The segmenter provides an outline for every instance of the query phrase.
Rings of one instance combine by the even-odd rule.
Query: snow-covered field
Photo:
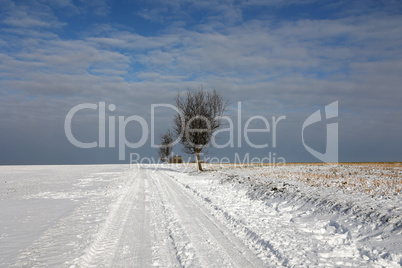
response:
[[[311,267],[402,267],[402,165],[290,165],[273,167],[239,166],[206,166],[206,172],[197,173],[192,165],[151,165],[131,168],[125,165],[55,166],[0,166],[0,267],[111,267]]]

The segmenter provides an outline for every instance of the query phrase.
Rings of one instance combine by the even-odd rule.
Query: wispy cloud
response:
[[[46,28],[58,28],[67,25],[59,21],[58,18],[53,15],[50,9],[46,6],[37,5],[31,6],[20,4],[17,5],[12,2],[4,3],[3,14],[4,18],[2,22],[8,26],[14,27],[31,28],[45,27]]]
[[[177,91],[202,84],[206,87],[215,87],[234,103],[241,100],[256,113],[285,114],[299,116],[309,112],[309,108],[339,100],[344,114],[343,124],[352,128],[360,125],[361,129],[358,135],[364,135],[367,125],[355,121],[367,122],[379,128],[372,131],[381,132],[383,127],[395,132],[401,131],[400,125],[402,96],[400,92],[402,63],[402,33],[401,14],[393,12],[400,7],[397,2],[384,4],[383,8],[373,9],[368,2],[362,9],[354,8],[353,12],[343,9],[347,2],[340,1],[337,6],[327,2],[317,5],[326,12],[333,11],[327,18],[299,16],[290,19],[259,16],[252,18],[245,16],[245,9],[262,7],[276,9],[295,6],[301,8],[318,3],[314,1],[266,1],[250,0],[239,3],[230,1],[208,2],[191,1],[153,2],[151,6],[144,5],[130,13],[163,25],[147,34],[140,34],[128,25],[103,21],[80,27],[71,37],[65,34],[72,23],[68,18],[76,16],[110,16],[112,3],[103,2],[95,6],[85,1],[39,1],[15,3],[3,0],[2,25],[0,32],[0,113],[7,116],[0,121],[8,125],[10,119],[27,122],[26,113],[31,114],[30,120],[40,120],[47,112],[60,119],[74,105],[81,102],[92,102],[105,101],[116,104],[121,114],[149,114],[149,105],[153,103],[171,103]],[[388,123],[391,109],[396,124]],[[64,16],[56,16],[61,9],[70,12]],[[161,120],[161,124],[166,124],[166,120]]]

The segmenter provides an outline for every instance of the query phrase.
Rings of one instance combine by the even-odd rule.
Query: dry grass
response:
[[[298,181],[314,187],[335,187],[342,191],[352,193],[359,192],[374,196],[379,196],[402,195],[402,162],[354,162],[352,163],[339,163],[335,164],[327,163],[296,163],[274,164],[239,164],[235,163],[225,164],[204,164],[207,170],[215,170],[221,168],[233,168],[248,169],[258,176],[265,177],[269,177],[286,181]]]
[[[270,168],[268,172],[259,173],[260,176],[267,177],[274,177],[283,180],[296,180],[314,187],[335,187],[346,192],[358,192],[373,195],[389,196],[390,195],[400,195],[402,192],[402,165],[399,163],[366,163],[362,164],[348,163],[347,164],[327,165],[306,164],[302,165],[299,164],[282,167]]]
[[[359,192],[374,196],[381,196],[402,195],[402,162],[362,162],[360,163],[340,163],[336,164],[326,163],[302,163],[270,164],[235,164],[237,163],[215,165],[205,164],[209,169],[214,170],[219,166],[222,168],[232,168],[249,169],[255,171],[257,176],[265,177],[269,177],[286,181],[298,181],[313,187],[335,187],[342,191],[352,193]]]

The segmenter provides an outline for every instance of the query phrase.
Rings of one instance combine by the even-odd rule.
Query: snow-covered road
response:
[[[243,181],[236,172],[230,169],[202,174],[193,173],[191,168],[184,170],[162,166],[153,166],[134,168],[122,165],[97,165],[91,166],[0,166],[1,181],[3,185],[0,190],[0,267],[197,267],[256,267],[351,266],[398,267],[402,264],[401,245],[401,226],[393,224],[377,226],[374,222],[359,225],[355,215],[343,215],[329,211],[316,212],[319,208],[301,198],[289,199],[274,196],[268,201],[250,195],[249,187],[256,187]],[[229,175],[231,183],[225,183]]]
[[[30,266],[98,267],[103,265],[107,267],[149,267],[154,266],[169,267],[261,267],[263,263],[250,249],[231,233],[229,229],[218,221],[196,200],[175,181],[163,172],[152,169],[132,169],[122,168],[118,172],[114,166],[92,167],[76,167],[75,171],[60,166],[57,173],[50,167],[45,168],[31,167],[31,173],[18,170],[11,166],[2,177],[7,187],[2,189],[1,234],[0,266]],[[24,174],[13,179],[15,172]],[[52,176],[58,173],[58,179]],[[86,175],[85,168],[89,169]]]
[[[137,169],[130,174],[131,179],[124,186],[124,190],[119,193],[119,197],[113,204],[103,226],[82,256],[73,262],[76,266],[93,267],[98,267],[100,263],[108,267],[114,266],[125,267],[131,266],[142,267],[158,266],[165,267],[260,267],[264,264],[223,225],[218,222],[205,208],[162,171],[155,171],[151,169]]]

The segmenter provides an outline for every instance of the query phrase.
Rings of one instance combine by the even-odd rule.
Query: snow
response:
[[[49,266],[64,267],[97,267],[101,266],[136,267],[333,267],[402,267],[402,209],[401,186],[402,165],[315,165],[307,164],[261,167],[257,166],[205,165],[206,172],[196,172],[194,165],[171,165],[132,166],[120,165],[34,166],[0,166],[0,202],[0,267],[31,267]]]

